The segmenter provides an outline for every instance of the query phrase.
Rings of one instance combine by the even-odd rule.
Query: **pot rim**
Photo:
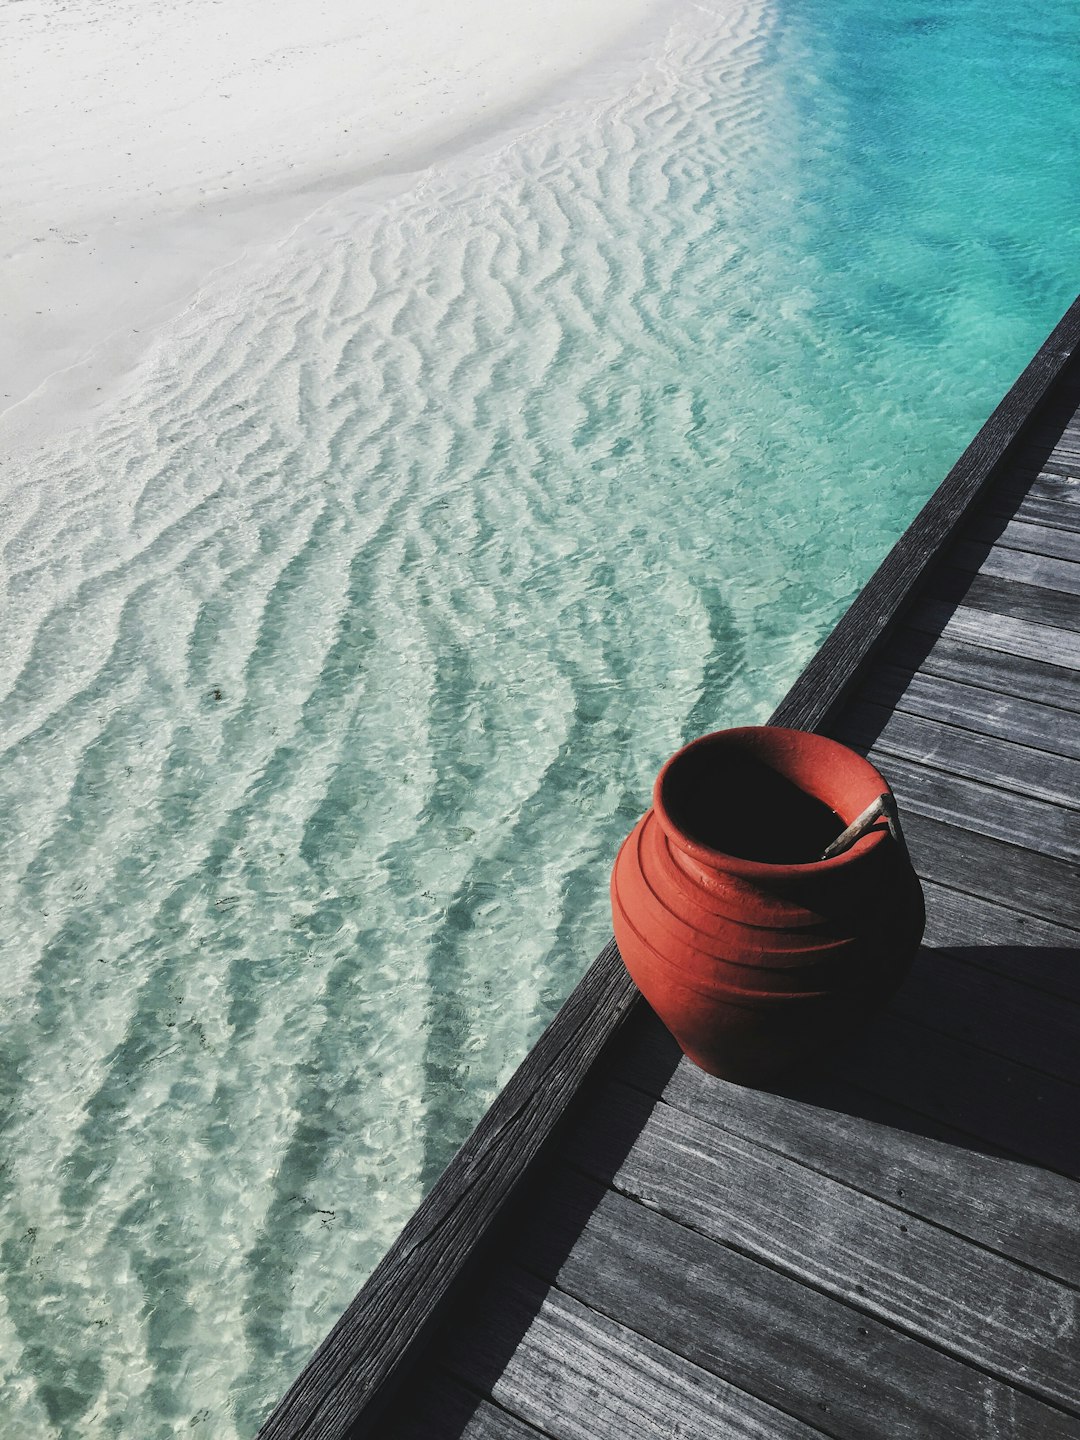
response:
[[[867,780],[877,786],[876,793],[891,792],[891,787],[870,761],[842,743],[816,733],[784,727],[766,725],[727,728],[698,737],[674,753],[660,769],[653,786],[652,805],[665,836],[680,851],[699,863],[750,879],[795,879],[836,873],[871,854],[890,837],[887,828],[871,830],[848,849],[831,859],[778,864],[735,856],[692,839],[672,818],[663,800],[664,785],[672,769],[691,753],[723,742],[736,745],[742,737],[752,736],[759,744],[774,739],[780,752],[798,736],[798,743],[820,747],[823,759],[830,753],[835,760],[843,756],[845,763],[865,772]],[[856,818],[854,814],[849,817],[841,816],[846,826]]]

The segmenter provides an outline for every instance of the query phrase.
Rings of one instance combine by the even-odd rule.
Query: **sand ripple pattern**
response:
[[[763,718],[1060,306],[1028,250],[967,253],[968,274],[997,289],[998,349],[957,321],[960,287],[926,294],[921,278],[972,231],[969,220],[910,209],[883,227],[878,172],[852,167],[852,104],[812,45],[841,47],[746,3],[701,10],[675,26],[661,60],[589,111],[558,110],[522,136],[432,172],[389,202],[348,195],[283,244],[272,267],[226,275],[159,341],[127,399],[81,440],[6,472],[0,534],[6,641],[0,658],[4,1153],[0,1338],[9,1433],[25,1436],[248,1436],[382,1252],[608,933],[606,873],[665,753],[702,729]]]

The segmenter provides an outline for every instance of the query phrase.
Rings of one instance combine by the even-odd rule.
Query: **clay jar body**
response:
[[[611,887],[615,935],[623,960],[639,989],[690,1058],[708,1072],[744,1083],[758,1083],[828,1047],[882,1006],[904,977],[921,939],[925,918],[921,890],[905,850],[883,823],[832,860],[815,859],[888,785],[870,762],[837,742],[809,733],[774,727],[745,727],[702,737],[671,757],[656,779],[652,806],[624,843],[614,866]]]

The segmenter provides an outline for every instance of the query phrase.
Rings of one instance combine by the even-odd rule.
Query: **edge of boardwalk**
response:
[[[362,1433],[376,1419],[511,1198],[518,1195],[533,1166],[606,1047],[641,998],[624,970],[614,942],[609,941],[380,1263],[261,1428],[258,1440],[339,1440]],[[1080,301],[1078,297],[830,634],[771,717],[771,723],[811,730],[822,728],[913,599],[927,573],[989,482],[999,473],[1057,379],[1080,350]]]

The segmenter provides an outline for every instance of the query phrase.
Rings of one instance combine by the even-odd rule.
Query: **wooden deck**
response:
[[[1080,505],[1080,302],[1076,303],[777,711],[775,721],[822,729],[869,753],[893,784],[928,905],[926,942],[910,978],[885,1016],[811,1077],[766,1091],[715,1081],[689,1064],[622,976],[613,946],[606,950],[261,1433],[269,1437],[383,1436],[385,1440],[635,1440],[639,1437],[1038,1437],[1080,1437]]]

